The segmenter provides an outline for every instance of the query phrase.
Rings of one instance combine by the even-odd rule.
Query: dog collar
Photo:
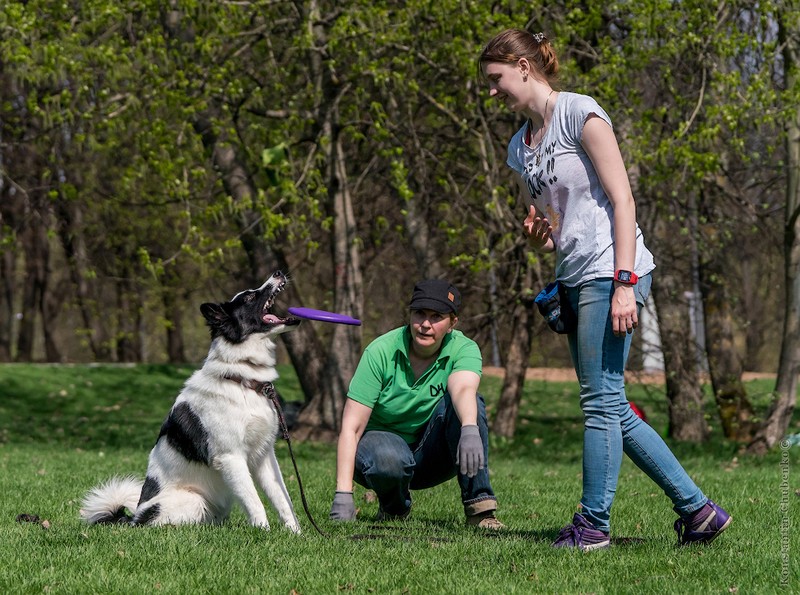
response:
[[[239,383],[245,387],[255,391],[271,401],[275,409],[279,419],[279,423],[284,439],[288,440],[289,434],[278,398],[272,382],[262,382],[251,379],[244,378],[240,376],[227,374],[223,376],[224,379]]]
[[[240,376],[226,374],[222,378],[241,384],[247,388],[255,391],[268,397],[267,393],[272,386],[272,382],[262,382],[251,379],[244,378]]]

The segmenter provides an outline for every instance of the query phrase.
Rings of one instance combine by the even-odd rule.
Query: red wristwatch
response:
[[[618,282],[623,284],[632,286],[637,284],[638,280],[638,276],[631,271],[619,269],[615,271],[614,280]]]

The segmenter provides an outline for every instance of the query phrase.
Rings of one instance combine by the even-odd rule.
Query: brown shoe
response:
[[[503,530],[507,527],[497,519],[493,511],[489,511],[467,517],[466,522],[467,526],[488,530],[495,531]]]
[[[378,515],[377,513],[376,521],[380,522],[393,521],[397,521],[404,520],[408,518],[411,512],[411,506],[402,513],[398,515],[385,512],[384,510],[379,508]]]

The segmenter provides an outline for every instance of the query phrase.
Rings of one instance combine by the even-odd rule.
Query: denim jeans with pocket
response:
[[[484,450],[484,467],[472,478],[461,475],[455,461],[461,430],[461,423],[452,404],[450,393],[445,393],[418,441],[410,445],[398,435],[391,432],[374,430],[365,432],[359,442],[356,453],[354,479],[359,484],[376,492],[382,512],[399,516],[406,513],[411,505],[410,490],[418,490],[436,486],[457,476],[461,494],[461,498],[466,516],[496,510],[496,499],[490,484],[488,469],[488,425],[483,397],[478,394],[478,426]]]
[[[631,410],[626,397],[624,383],[624,372],[633,334],[618,337],[613,334],[610,308],[614,287],[612,279],[602,278],[567,288],[567,295],[578,318],[578,330],[568,335],[570,351],[580,385],[580,404],[584,417],[583,475],[582,513],[598,529],[607,533],[610,528],[610,512],[616,490],[623,452],[662,489],[672,501],[674,510],[682,516],[700,509],[708,500],[683,468],[660,436]],[[652,278],[649,274],[640,278],[634,289],[640,312],[650,292]]]

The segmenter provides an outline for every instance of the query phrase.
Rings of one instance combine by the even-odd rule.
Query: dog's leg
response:
[[[256,472],[260,486],[276,511],[282,523],[293,532],[297,534],[301,532],[299,524],[293,508],[292,502],[285,485],[275,453],[271,451],[262,461]]]
[[[246,460],[238,456],[232,455],[224,455],[216,458],[215,466],[219,469],[226,484],[236,498],[242,505],[249,519],[251,525],[269,529],[269,524],[266,517],[266,512],[252,479]]]

